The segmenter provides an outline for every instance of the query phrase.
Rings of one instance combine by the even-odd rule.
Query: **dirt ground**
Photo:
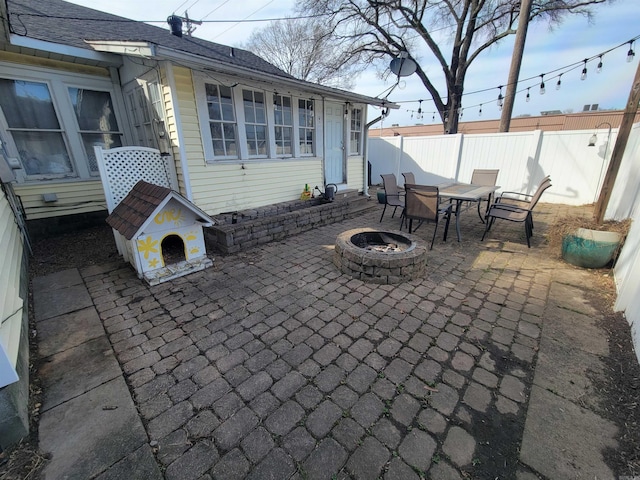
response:
[[[620,430],[618,449],[607,452],[606,459],[612,470],[630,475],[640,475],[640,368],[631,343],[628,324],[622,315],[611,310],[615,293],[611,276],[602,270],[593,272],[602,287],[602,294],[591,300],[603,314],[601,325],[609,334],[610,355],[606,360],[607,367],[606,380],[597,385],[605,398],[599,413],[617,424]],[[120,261],[110,228],[105,226],[91,228],[75,233],[33,243],[34,254],[30,261],[30,279],[70,268],[81,268],[91,265]],[[35,340],[31,346],[31,384],[30,389],[31,435],[11,450],[0,453],[0,480],[15,480],[38,479],[47,460],[46,455],[38,450],[38,426],[41,392],[38,374],[39,357]],[[519,444],[503,449],[500,454],[509,456],[508,462],[514,466],[518,464]],[[521,430],[523,426],[519,425],[514,429]]]

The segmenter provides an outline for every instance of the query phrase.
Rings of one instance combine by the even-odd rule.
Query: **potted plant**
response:
[[[567,216],[558,219],[549,229],[549,242],[552,248],[560,249],[562,258],[569,263],[576,266],[587,268],[601,268],[606,266],[616,259],[626,237],[631,223],[630,219],[622,221],[609,221],[598,223],[588,217]]]

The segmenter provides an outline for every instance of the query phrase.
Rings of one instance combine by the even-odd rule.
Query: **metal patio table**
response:
[[[491,202],[491,198],[496,190],[501,186],[482,186],[458,182],[446,183],[437,185],[439,189],[439,194],[442,199],[448,199],[457,203],[454,211],[456,218],[456,228],[457,238],[460,243],[461,239],[459,221],[459,216],[461,212],[461,207],[464,202],[479,202],[484,198],[488,198],[488,206]],[[485,221],[480,214],[480,220]]]

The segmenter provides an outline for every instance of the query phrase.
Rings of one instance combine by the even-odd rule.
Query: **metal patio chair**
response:
[[[452,210],[452,204],[448,203],[441,205],[438,187],[412,184],[405,184],[405,207],[403,213],[403,217],[400,228],[401,231],[404,221],[408,221],[408,225],[409,233],[412,233],[413,219],[421,221],[416,228],[416,231],[424,221],[435,223],[434,233],[431,242],[430,249],[432,249],[437,231],[439,220],[441,216],[445,217],[446,221],[443,240],[446,241]]]
[[[518,203],[520,204],[509,203],[506,201],[502,200],[491,205],[487,213],[485,223],[485,230],[481,240],[482,242],[496,219],[502,219],[514,222],[519,222],[524,223],[527,245],[530,249],[530,239],[533,234],[533,220],[532,213],[540,198],[543,192],[551,186],[550,178],[540,184],[535,193],[531,196],[528,204]]]
[[[472,173],[471,184],[481,186],[495,186],[497,182],[497,178],[499,173],[499,169],[474,169]],[[483,216],[481,213],[481,205],[483,200],[486,200],[486,212],[489,209],[491,201],[491,194],[478,200],[477,204],[478,214],[483,221]]]
[[[385,201],[383,211],[380,220],[381,223],[387,206],[393,206],[394,208],[392,215],[393,218],[398,207],[404,208],[405,204],[405,193],[399,189],[396,178],[394,174],[382,174],[383,186],[385,193]]]
[[[404,184],[414,184],[418,183],[415,180],[415,176],[413,172],[404,172],[406,173],[402,173],[402,175],[404,178]]]

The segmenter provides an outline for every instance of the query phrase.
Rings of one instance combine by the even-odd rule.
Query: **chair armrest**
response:
[[[533,210],[526,208],[520,207],[516,205],[511,204],[499,203],[495,203],[490,206],[488,213],[489,217],[492,209],[508,211],[517,212],[530,212]]]
[[[505,203],[511,202],[528,204],[533,197],[533,195],[525,194],[517,192],[502,192],[501,195],[495,198],[495,203]],[[523,198],[517,198],[521,196]]]

